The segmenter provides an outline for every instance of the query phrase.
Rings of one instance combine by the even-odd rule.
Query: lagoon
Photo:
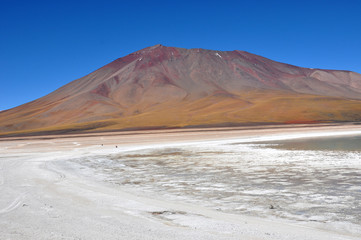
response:
[[[78,168],[76,171],[96,178],[101,181],[121,187],[127,187],[155,198],[165,199],[192,203],[229,213],[249,215],[273,219],[282,218],[293,221],[318,224],[322,223],[324,227],[336,228],[355,233],[361,233],[361,135],[348,135],[350,136],[301,138],[288,140],[258,141],[248,142],[235,140],[231,141],[219,141],[196,144],[173,146],[161,146],[133,151],[125,151],[120,153],[85,157],[72,159],[73,168]]]

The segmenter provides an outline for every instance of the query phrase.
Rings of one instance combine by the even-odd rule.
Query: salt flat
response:
[[[226,211],[216,209],[216,205],[208,204],[203,201],[187,201],[173,195],[167,196],[167,191],[156,193],[126,184],[115,184],[110,181],[102,181],[102,172],[91,174],[93,170],[87,165],[78,164],[74,159],[99,159],[103,156],[114,156],[128,154],[144,154],[155,149],[181,148],[186,149],[198,146],[217,146],[226,144],[230,148],[240,143],[317,136],[351,135],[361,132],[361,127],[353,125],[341,125],[317,127],[245,129],[216,129],[183,131],[179,130],[131,132],[125,133],[91,134],[84,136],[63,136],[31,137],[19,139],[1,139],[0,144],[0,195],[0,239],[360,239],[359,226],[351,226],[351,230],[340,228],[339,224],[334,229],[320,222],[309,223],[285,218],[268,217],[269,209],[265,210],[263,218],[237,212]],[[164,183],[163,189],[172,189],[171,181]],[[245,194],[256,194],[258,189],[248,189]],[[276,194],[270,190],[260,194]],[[224,186],[215,184],[214,188],[224,188]],[[108,175],[103,175],[104,179],[109,180]],[[262,162],[257,166],[262,170]],[[135,171],[133,180],[138,177]],[[208,186],[199,184],[199,188]],[[209,161],[210,165],[218,163]],[[232,198],[227,200],[232,204]],[[259,182],[262,186],[262,177]]]

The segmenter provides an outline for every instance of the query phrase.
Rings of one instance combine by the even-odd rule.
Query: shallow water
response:
[[[162,147],[134,152],[127,152],[111,155],[87,157],[72,160],[84,174],[90,174],[100,179],[117,185],[128,186],[165,199],[179,200],[196,203],[219,210],[227,212],[247,214],[256,216],[279,217],[299,221],[334,222],[341,222],[352,223],[360,226],[361,218],[361,154],[360,143],[361,136],[338,138],[320,138],[251,143],[212,143],[175,147]]]
[[[360,134],[355,136],[345,136],[331,137],[309,138],[303,138],[299,139],[287,140],[268,142],[262,142],[268,144],[276,144],[274,147],[278,149],[297,150],[303,150],[336,151],[361,151],[361,138]]]

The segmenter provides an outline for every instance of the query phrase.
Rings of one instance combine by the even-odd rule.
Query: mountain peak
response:
[[[21,131],[44,128],[69,129],[99,129],[107,128],[114,129],[156,127],[162,126],[175,127],[199,125],[204,126],[255,123],[268,123],[342,121],[361,121],[361,75],[353,72],[302,68],[278,62],[244,51],[220,51],[197,48],[189,49],[169,47],[158,44],[122,57],[86,76],[70,83],[44,97],[10,110],[0,112],[0,131]]]

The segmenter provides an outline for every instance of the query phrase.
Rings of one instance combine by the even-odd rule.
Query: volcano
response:
[[[238,125],[337,122],[361,121],[361,74],[349,71],[327,70],[304,68],[278,62],[243,51],[219,51],[200,49],[187,49],[157,45],[141,50],[118,59],[91,73],[66,85],[43,97],[15,108],[0,112],[0,134],[21,133],[81,132],[115,130],[181,127],[233,126]]]

